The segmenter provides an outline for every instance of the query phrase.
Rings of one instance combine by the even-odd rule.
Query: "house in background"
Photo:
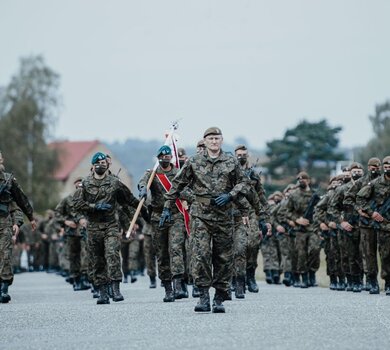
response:
[[[111,172],[119,177],[124,184],[130,188],[132,184],[132,180],[130,175],[123,164],[119,161],[105,145],[97,140],[92,141],[66,141],[54,142],[48,145],[51,149],[55,149],[58,153],[58,167],[54,174],[54,178],[59,182],[59,197],[63,198],[74,191],[74,182],[77,177],[85,177],[89,175],[91,167],[91,161],[92,157],[96,152],[100,152],[111,155],[112,160],[112,164],[110,168]]]

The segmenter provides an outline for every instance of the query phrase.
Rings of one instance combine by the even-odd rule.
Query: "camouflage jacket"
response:
[[[353,183],[353,185],[348,189],[344,195],[343,206],[343,211],[344,209],[343,216],[350,222],[352,217],[358,217],[356,202],[357,193],[372,180],[369,172],[367,174],[362,177]],[[362,227],[367,227],[362,221],[359,221],[359,225]],[[368,227],[372,222],[371,218],[367,218]]]
[[[73,236],[79,236],[80,234],[78,228],[72,228],[64,224],[65,220],[73,221],[77,224],[83,216],[77,213],[74,209],[73,198],[73,194],[70,194],[59,202],[55,209],[55,217],[64,228],[66,235]]]
[[[298,188],[292,192],[289,197],[287,203],[286,211],[286,215],[288,219],[295,222],[298,218],[303,217],[305,212],[312,197],[315,192],[311,189],[307,190],[303,190]],[[313,229],[313,225],[311,224],[307,226],[306,225],[305,230],[308,231]]]
[[[331,199],[335,193],[335,189],[331,188],[327,192],[316,205],[314,214],[313,219],[317,224],[323,223],[327,224],[329,222],[329,218],[328,211],[329,203]]]
[[[31,222],[33,219],[33,209],[30,204],[28,199],[14,177],[10,173],[0,172],[0,187],[6,186],[5,187],[0,195],[0,222],[9,223],[13,219],[9,216],[12,210],[13,202],[18,206]]]
[[[345,194],[353,184],[353,181],[351,181],[338,187],[336,189],[333,195],[330,199],[328,207],[328,210],[329,222],[332,221],[338,224],[340,224],[344,219],[342,215],[343,215],[343,203],[345,195]]]
[[[150,187],[151,197],[150,205],[148,210],[151,210],[151,220],[156,222],[160,220],[160,218],[165,202],[164,195],[166,192],[159,179],[155,176]],[[156,174],[165,174],[171,183],[174,177],[175,177],[179,170],[172,165],[171,171],[164,171],[159,165],[156,170]],[[152,172],[152,170],[147,170],[144,175],[139,182],[138,188],[146,187]],[[172,214],[174,215],[179,212],[175,204],[172,208]]]
[[[371,217],[374,211],[379,212],[383,203],[389,198],[390,194],[390,180],[387,180],[384,175],[383,175],[369,183],[358,192],[356,202],[357,209],[360,209],[366,213]],[[379,225],[380,229],[386,231],[390,231],[390,213],[381,215],[384,217],[384,221]]]
[[[118,204],[121,204],[123,210],[127,212],[130,217],[131,215],[131,211],[129,207],[137,208],[139,202],[137,198],[135,198],[129,188],[120,181],[118,177],[108,174],[102,180],[96,179],[93,175],[89,175],[83,182],[81,187],[74,193],[73,202],[74,210],[85,215],[89,223],[108,223],[117,222],[117,216]],[[106,203],[112,205],[111,209],[106,211],[100,211],[95,209],[96,203]]]
[[[212,221],[225,221],[231,218],[232,203],[231,202],[224,206],[220,207],[214,204],[213,200],[222,193],[229,193],[237,204],[242,216],[248,216],[248,204],[241,200],[246,187],[248,185],[243,172],[237,160],[233,155],[223,152],[216,158],[211,158],[206,152],[192,156],[188,159],[182,168],[172,181],[172,189],[164,196],[166,200],[165,207],[173,209],[175,201],[179,196],[181,191],[188,186],[193,192],[195,198],[190,208],[190,215]]]

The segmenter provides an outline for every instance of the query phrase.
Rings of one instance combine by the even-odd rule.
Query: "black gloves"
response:
[[[216,199],[215,197],[215,202],[217,206],[223,206],[230,202],[232,199],[232,197],[230,193],[226,193],[219,195]]]
[[[95,205],[95,210],[102,211],[107,211],[111,209],[112,207],[112,205],[108,203],[98,203],[96,204]]]
[[[265,220],[259,220],[259,227],[264,237],[268,232],[268,228],[266,224]]]
[[[172,219],[171,210],[168,208],[163,208],[163,210],[160,218],[159,227],[162,228],[166,222],[169,223],[170,223]]]
[[[147,197],[147,188],[144,186],[143,186],[139,188],[139,199],[140,199],[144,198],[146,201]]]

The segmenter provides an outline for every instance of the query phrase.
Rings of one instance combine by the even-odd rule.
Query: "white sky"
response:
[[[17,70],[20,56],[42,54],[49,66],[60,74],[64,107],[54,136],[71,140],[96,139],[111,141],[136,137],[147,140],[161,137],[173,119],[182,118],[179,131],[183,145],[195,144],[208,126],[220,126],[226,140],[232,142],[239,136],[245,137],[253,148],[265,148],[265,142],[282,136],[286,128],[293,127],[304,118],[314,122],[326,116],[332,126],[342,125],[341,146],[363,145],[372,135],[368,115],[373,113],[375,105],[390,98],[390,20],[390,1],[386,0],[284,0],[192,0],[104,0],[69,0],[65,1],[43,0],[0,0],[0,85],[5,85]]]

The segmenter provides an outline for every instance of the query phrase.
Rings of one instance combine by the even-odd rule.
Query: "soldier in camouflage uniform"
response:
[[[336,188],[341,184],[342,180],[340,177],[335,176],[330,179],[328,189],[327,187],[327,192],[321,199],[316,206],[314,216],[314,221],[319,227],[320,235],[322,240],[322,244],[326,258],[326,272],[330,279],[330,286],[329,286],[331,290],[336,290],[337,286],[337,273],[334,254],[331,245],[331,235],[335,235],[337,233],[328,227],[328,209],[329,203],[331,199],[334,194]]]
[[[171,162],[172,158],[172,152],[169,146],[164,145],[158,150],[157,155],[159,163],[155,176],[150,187],[151,197],[151,202],[150,206],[152,214],[151,213],[152,236],[157,258],[158,268],[158,274],[165,289],[165,293],[164,302],[172,302],[176,299],[188,298],[184,281],[186,270],[186,263],[185,246],[186,234],[183,216],[177,207],[172,208],[172,220],[170,224],[163,227],[159,227],[159,221],[164,205],[164,194],[167,192],[163,185],[163,180],[171,182],[179,170],[173,166]],[[147,194],[147,185],[151,175],[152,171],[148,169],[138,184],[140,192],[140,197],[146,198]]]
[[[233,199],[237,199],[241,192],[247,184],[240,166],[235,157],[226,153],[221,150],[222,138],[222,131],[215,126],[206,130],[204,134],[204,139],[206,146],[206,152],[190,157],[180,171],[173,180],[171,190],[165,196],[166,200],[160,223],[161,227],[170,221],[175,207],[175,201],[180,196],[180,192],[188,186],[193,192],[195,199],[190,205],[191,223],[192,272],[195,284],[200,290],[200,301],[195,307],[195,312],[206,312],[211,310],[210,305],[209,289],[212,285],[216,290],[213,306],[213,313],[226,312],[222,302],[228,297],[229,284],[232,275],[233,241],[233,232],[231,222],[231,203]],[[242,207],[242,217],[248,217],[248,207]]]
[[[120,235],[117,217],[117,207],[119,203],[129,216],[131,215],[129,207],[137,208],[139,202],[133,195],[129,189],[115,176],[108,174],[108,165],[105,154],[98,152],[92,157],[92,174],[83,180],[82,187],[76,191],[73,198],[75,211],[85,215],[88,221],[88,251],[90,255],[89,259],[92,261],[92,269],[91,274],[93,282],[99,289],[100,295],[96,304],[109,304],[108,289],[108,285],[111,284],[113,293],[113,302],[121,301],[124,299],[120,291],[119,287],[122,277],[120,254]],[[147,210],[143,206],[141,214],[147,218]]]
[[[369,159],[367,167],[367,173],[362,177],[356,180],[352,186],[348,190],[345,194],[343,204],[347,216],[355,215],[355,217],[359,217],[360,243],[360,247],[363,264],[363,268],[366,279],[365,290],[370,291],[372,287],[369,276],[373,277],[377,275],[378,268],[377,259],[377,236],[372,228],[372,219],[362,212],[358,213],[356,206],[356,196],[359,191],[370,182],[372,181],[381,175],[381,163],[380,159],[374,157]],[[373,289],[373,294],[378,293],[378,289],[375,285]],[[367,251],[369,255],[369,259],[366,259]]]
[[[297,269],[302,278],[301,288],[306,288],[310,286],[316,286],[316,281],[315,274],[319,267],[320,239],[318,235],[314,230],[313,224],[309,219],[304,217],[304,215],[308,208],[310,201],[313,200],[314,192],[310,187],[310,177],[305,171],[298,174],[297,179],[299,183],[299,187],[294,191],[291,194],[287,203],[287,212],[288,218],[296,224],[296,235],[297,265]]]
[[[79,291],[89,289],[90,287],[88,282],[87,273],[88,266],[86,256],[86,230],[82,228],[79,222],[83,217],[76,213],[73,208],[73,194],[72,193],[59,202],[55,210],[58,222],[59,220],[64,228],[64,233],[65,237],[64,248],[68,250],[69,260],[69,267],[70,281],[73,285],[74,291]],[[82,178],[77,178],[74,182],[75,188],[77,190],[81,186]]]
[[[0,151],[0,303],[8,303],[11,299],[8,290],[13,281],[12,260],[13,235],[19,233],[19,226],[20,222],[13,221],[10,212],[12,202],[14,201],[27,217],[31,223],[33,230],[37,229],[33,214],[33,210],[26,196],[12,174],[6,173],[4,168],[2,155]]]
[[[145,223],[143,228],[144,242],[144,253],[146,265],[147,273],[150,279],[150,284],[149,288],[156,288],[156,275],[157,277],[156,268],[156,255],[152,239],[152,231],[153,229],[151,223]]]
[[[385,281],[385,289],[386,295],[390,295],[390,216],[389,212],[390,190],[390,156],[386,156],[382,161],[383,167],[383,175],[370,182],[359,191],[357,195],[356,206],[358,210],[363,216],[367,216],[373,220],[371,226],[378,238],[379,252],[381,263],[381,276]],[[377,271],[374,271],[374,265],[369,270],[369,277],[372,287],[369,294],[379,294],[379,289],[377,278]],[[367,263],[373,260],[374,248],[371,244],[369,237],[367,243],[368,248],[366,252]]]

